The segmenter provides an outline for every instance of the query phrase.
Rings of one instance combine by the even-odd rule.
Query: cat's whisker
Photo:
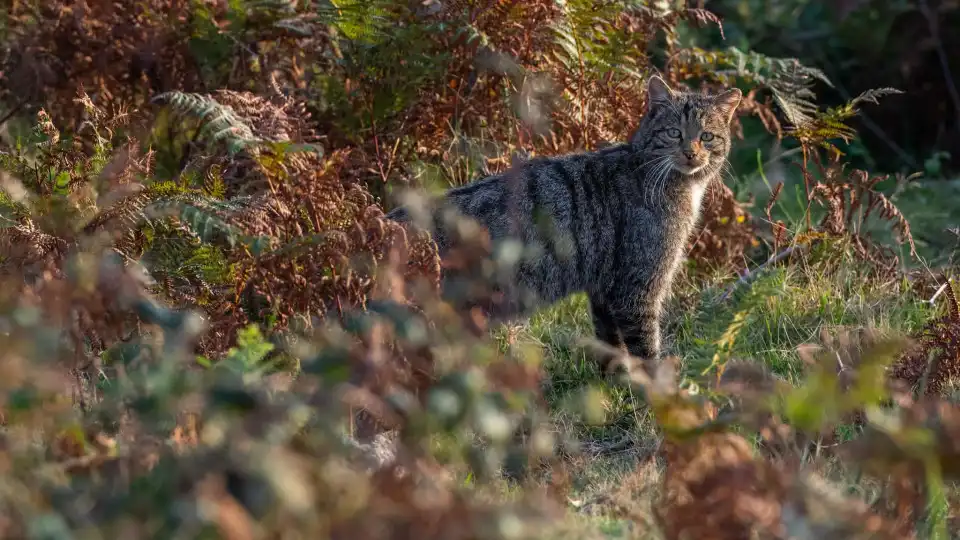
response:
[[[634,171],[634,173],[637,173],[647,165],[654,163],[658,163],[670,157],[669,155],[664,155],[662,156],[658,156],[651,159],[643,163],[637,167]]]
[[[665,165],[666,161],[661,159],[657,164],[655,168],[651,170],[649,176],[650,188],[644,191],[644,204],[649,207],[653,206],[656,188],[660,172]]]
[[[659,206],[662,210],[664,207],[664,198],[666,189],[667,181],[673,168],[672,164],[669,160],[665,160],[657,170],[653,187],[654,192],[658,194],[658,200]]]
[[[665,168],[663,174],[659,184],[659,201],[661,209],[666,209],[666,190],[670,176],[673,171],[673,167],[669,166]]]
[[[656,174],[663,162],[662,158],[655,164],[647,174],[644,180],[645,186],[648,182],[652,188],[655,184],[656,178]],[[648,188],[643,190],[644,206],[650,206],[653,202],[650,194],[652,189]]]
[[[729,175],[731,180],[734,181],[736,180],[736,175],[733,169],[733,167],[729,160],[725,159],[724,162],[723,170]]]
[[[652,206],[651,193],[655,192],[658,175],[660,170],[665,162],[664,155],[654,166],[645,180],[650,182],[650,189],[644,189],[644,206]]]
[[[657,171],[669,160],[670,156],[668,155],[663,155],[649,160],[636,169],[639,170],[649,164],[653,164],[650,177],[655,180]],[[653,190],[644,190],[644,205],[653,202],[649,200],[650,194]],[[655,185],[651,186],[655,188]]]
[[[655,165],[663,160],[664,156],[660,156],[647,161],[638,166],[633,172],[635,174],[640,172],[647,166],[652,164]]]
[[[726,159],[724,159],[719,172],[721,173],[717,175],[717,181],[723,183],[724,177],[728,178],[732,184],[736,182],[736,176],[733,171],[731,163]]]

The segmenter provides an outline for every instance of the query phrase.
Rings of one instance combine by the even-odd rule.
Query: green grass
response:
[[[708,367],[717,348],[716,343],[733,321],[737,313],[744,313],[745,319],[729,350],[729,354],[764,362],[780,375],[790,377],[797,375],[798,359],[794,351],[797,345],[817,340],[822,330],[843,327],[872,327],[908,332],[918,329],[929,316],[928,306],[912,294],[907,283],[899,279],[868,278],[871,269],[849,253],[838,253],[844,246],[832,245],[823,252],[810,254],[791,266],[766,269],[752,284],[738,289],[726,300],[719,298],[717,288],[697,289],[697,283],[683,283],[693,301],[674,304],[666,323],[673,340],[673,352],[681,356],[689,374],[701,372]]]
[[[702,278],[685,275],[677,280],[664,323],[666,352],[682,358],[682,377],[701,384],[710,376],[715,356],[763,362],[787,381],[797,381],[803,370],[796,348],[803,343],[818,342],[822,331],[868,327],[912,334],[941,309],[916,296],[905,279],[880,277],[842,241],[833,241],[806,252],[788,265],[768,268],[724,299],[734,277]],[[625,389],[604,386],[597,369],[584,351],[574,345],[577,339],[591,336],[593,331],[586,298],[580,294],[539,313],[522,326],[503,330],[503,336],[510,335],[516,341],[543,347],[549,379],[544,390],[559,430],[575,434],[582,442],[583,458],[575,464],[569,516],[545,538],[657,538],[656,532],[633,524],[615,510],[626,505],[648,517],[654,491],[626,487],[644,483],[644,473],[637,473],[637,464],[655,450],[658,440],[650,416]],[[904,191],[897,196],[905,214],[915,221],[914,232],[934,237],[952,219],[940,197],[957,187],[947,181],[943,185],[919,184]],[[605,418],[598,424],[569,413],[566,404],[600,388]],[[877,487],[854,476],[840,464],[816,464],[829,472],[827,476],[849,493],[862,493],[866,499]],[[851,429],[843,438],[854,436]]]
[[[660,471],[656,464],[638,462],[636,451],[622,451],[610,455],[586,456],[572,463],[575,474],[571,491],[569,509],[565,519],[545,534],[542,538],[577,539],[649,539],[661,538],[653,518],[653,507],[660,479]]]
[[[722,297],[732,283],[730,279],[711,282],[685,276],[678,279],[664,322],[666,352],[681,357],[684,377],[696,382],[709,372],[715,354],[767,363],[776,374],[795,381],[801,370],[796,346],[818,341],[821,332],[847,327],[870,327],[908,333],[917,331],[933,313],[932,308],[910,290],[909,284],[900,279],[870,277],[870,266],[861,262],[839,242],[803,257],[791,266],[768,268],[752,282],[735,289],[727,298]],[[512,330],[517,339],[541,346],[548,360],[549,385],[544,389],[549,402],[557,406],[584,389],[600,384],[600,374],[585,352],[572,344],[579,338],[590,337],[593,331],[585,296],[577,295],[537,314],[523,327]],[[613,389],[608,392],[607,423],[599,431],[627,420],[649,423],[645,417],[628,404],[632,397],[624,390]],[[742,317],[742,324],[725,348],[718,343],[729,331],[739,312]],[[598,427],[587,430],[596,435]]]

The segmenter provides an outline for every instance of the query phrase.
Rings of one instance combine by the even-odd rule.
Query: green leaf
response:
[[[71,177],[69,172],[64,171],[57,174],[53,179],[53,193],[57,195],[67,195],[69,192],[69,188],[71,180]]]
[[[255,324],[251,324],[237,333],[237,346],[229,349],[226,358],[219,364],[225,367],[240,373],[255,373],[263,370],[262,361],[275,348],[273,344],[266,341],[262,335],[259,327]]]

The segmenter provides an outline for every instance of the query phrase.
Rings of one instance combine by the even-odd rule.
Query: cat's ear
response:
[[[714,97],[714,104],[719,110],[722,115],[726,120],[728,124],[732,121],[734,114],[742,99],[742,91],[736,88],[732,88]]]
[[[675,93],[669,87],[663,79],[655,75],[650,78],[647,87],[648,96],[647,103],[648,111],[652,106],[667,103],[673,100]]]

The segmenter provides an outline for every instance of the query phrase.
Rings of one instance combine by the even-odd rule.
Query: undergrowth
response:
[[[871,90],[837,107],[818,107],[814,84],[830,82],[818,68],[729,45],[716,50],[692,44],[689,37],[723,32],[720,18],[695,2],[418,1],[328,2],[150,0],[134,3],[35,1],[13,3],[0,11],[0,125],[0,329],[0,535],[13,538],[595,538],[947,538],[957,531],[960,425],[957,403],[960,327],[953,277],[956,246],[942,240],[944,223],[908,203],[925,197],[906,175],[889,177],[847,167],[841,143],[857,136],[850,123],[864,107],[881,107],[894,89]],[[655,72],[687,90],[740,86],[746,93],[733,128],[737,138],[793,149],[792,176],[782,174],[787,153],[757,165],[754,200],[738,196],[753,164],[711,189],[666,317],[667,357],[655,373],[634,372],[619,381],[600,378],[585,299],[577,295],[516,325],[491,328],[479,313],[457,311],[436,294],[443,267],[477,267],[488,246],[478,239],[444,262],[430,237],[384,218],[402,191],[462,184],[535,155],[589,150],[628,137],[643,112],[645,80]],[[931,246],[947,246],[952,253],[924,258]]]

